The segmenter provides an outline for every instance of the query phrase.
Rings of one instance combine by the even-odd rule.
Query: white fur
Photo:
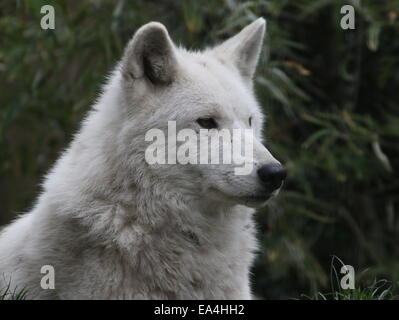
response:
[[[259,165],[276,161],[261,143],[262,114],[252,92],[252,78],[260,50],[265,26],[264,19],[258,19],[239,34],[218,47],[200,52],[189,52],[173,45],[166,30],[161,24],[151,23],[144,26],[137,32],[129,44],[121,61],[69,147],[63,154],[45,180],[42,193],[32,211],[23,215],[2,231],[0,238],[0,288],[11,278],[11,288],[26,288],[30,299],[251,299],[249,270],[256,247],[252,217],[253,210],[244,205],[258,205],[253,197],[263,192],[256,176],[256,169]],[[166,129],[168,120],[176,120],[179,128],[192,128],[198,131],[197,118],[208,114],[215,115],[223,128],[249,128],[248,119],[251,115],[256,138],[254,172],[246,177],[233,175],[233,166],[216,165],[173,165],[149,166],[144,160],[144,151],[148,144],[144,140],[145,131],[152,128]],[[40,286],[40,270],[42,265],[52,265],[55,269],[55,290],[43,290]]]

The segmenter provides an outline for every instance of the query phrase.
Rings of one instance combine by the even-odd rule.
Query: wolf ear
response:
[[[249,80],[253,77],[260,54],[266,26],[266,22],[263,18],[259,18],[247,26],[234,36],[221,44],[214,49],[216,55],[222,59],[228,59],[239,71],[243,77]]]
[[[176,48],[170,38],[166,28],[161,23],[155,22],[151,22],[141,27],[135,34],[127,46],[122,61],[122,71],[125,76],[129,76],[135,79],[139,79],[145,77],[155,84],[166,84],[170,83],[174,80],[177,68]]]

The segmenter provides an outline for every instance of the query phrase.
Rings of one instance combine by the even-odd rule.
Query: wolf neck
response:
[[[213,203],[206,203],[208,199],[195,199],[174,190],[171,185],[160,184],[155,181],[145,181],[141,184],[135,184],[128,172],[119,172],[119,167],[99,162],[100,157],[94,160],[95,151],[85,150],[79,150],[79,144],[74,143],[71,148],[60,161],[53,172],[49,176],[47,189],[42,197],[47,199],[43,203],[51,203],[52,209],[65,218],[79,221],[90,239],[96,239],[100,234],[103,241],[102,246],[111,247],[117,247],[130,255],[133,248],[141,247],[143,240],[150,238],[173,243],[177,246],[183,245],[192,246],[205,245],[214,239],[216,233],[219,239],[223,238],[223,233],[230,237],[231,225],[235,225],[241,217],[232,212],[236,208],[223,206]],[[92,163],[88,161],[85,172],[77,172],[72,159],[76,157],[76,152],[80,152],[80,157],[85,159],[85,152]],[[56,181],[65,181],[61,186]],[[53,182],[55,187],[50,187]]]

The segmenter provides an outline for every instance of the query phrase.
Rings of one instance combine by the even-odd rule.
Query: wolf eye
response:
[[[218,127],[218,126],[216,122],[213,118],[207,117],[203,117],[198,119],[197,118],[197,122],[202,128],[209,129],[214,129]]]
[[[249,117],[249,121],[248,119],[249,123],[249,126],[252,126],[252,117]]]

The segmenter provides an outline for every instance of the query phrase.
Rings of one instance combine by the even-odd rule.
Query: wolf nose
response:
[[[270,193],[279,188],[282,184],[285,179],[287,174],[285,169],[284,168],[281,164],[273,163],[274,164],[263,165],[258,169],[257,173],[260,179]]]

